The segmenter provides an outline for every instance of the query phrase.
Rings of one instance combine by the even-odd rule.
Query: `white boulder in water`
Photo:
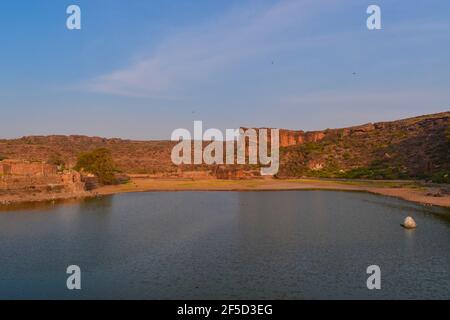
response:
[[[405,228],[408,229],[413,229],[417,227],[417,225],[413,218],[409,216],[407,217],[406,217],[403,224],[401,225]]]

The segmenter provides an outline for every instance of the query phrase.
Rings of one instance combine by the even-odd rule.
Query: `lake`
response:
[[[41,204],[0,213],[0,299],[299,299],[450,299],[450,213],[447,209],[421,206],[404,201],[365,193],[326,191],[278,191],[274,192],[166,192],[132,193],[85,200],[75,203],[48,205]],[[77,264],[81,269],[81,290],[66,289],[66,267]],[[377,264],[381,269],[381,290],[368,290],[366,268]],[[407,215],[413,216],[419,227],[415,230],[404,230],[400,225]]]

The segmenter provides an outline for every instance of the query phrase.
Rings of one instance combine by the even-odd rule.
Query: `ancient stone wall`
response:
[[[16,160],[4,160],[0,162],[0,173],[5,176],[9,175],[18,176],[50,176],[57,175],[57,166],[39,162],[31,162]]]
[[[37,190],[46,191],[57,190],[71,192],[83,191],[85,189],[84,184],[81,180],[80,174],[76,171],[68,170],[62,173],[59,173],[56,166],[44,163],[13,160],[4,160],[0,162],[0,190],[9,191],[32,190]]]

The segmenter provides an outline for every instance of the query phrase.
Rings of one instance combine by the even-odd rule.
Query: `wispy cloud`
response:
[[[122,69],[114,70],[90,80],[85,86],[91,91],[118,95],[159,97],[172,95],[185,86],[214,76],[218,71],[223,70],[235,63],[276,50],[281,50],[293,44],[283,37],[283,32],[300,23],[303,17],[311,13],[318,6],[316,1],[303,1],[287,0],[268,7],[254,4],[245,8],[240,7],[209,23],[172,34],[162,41],[152,54]]]

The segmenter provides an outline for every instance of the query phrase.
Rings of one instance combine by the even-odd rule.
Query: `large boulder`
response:
[[[417,225],[413,218],[409,216],[407,217],[406,217],[402,225],[404,228],[409,229],[414,229],[418,226]]]

